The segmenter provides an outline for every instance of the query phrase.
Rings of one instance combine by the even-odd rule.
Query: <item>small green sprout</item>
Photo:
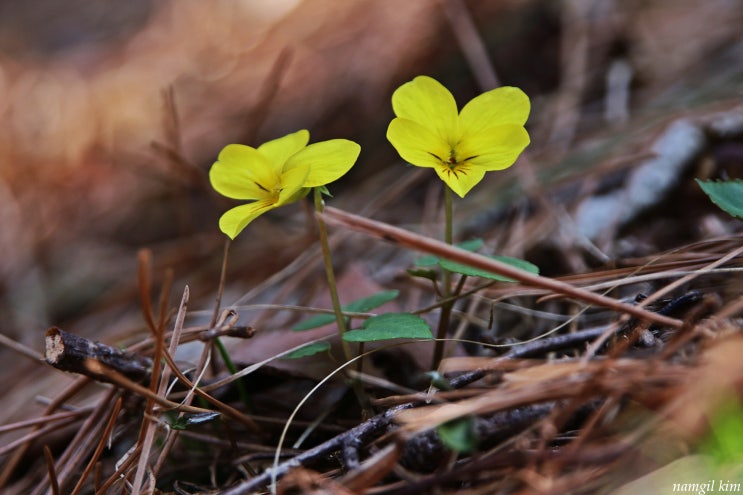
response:
[[[212,186],[219,193],[232,199],[252,201],[231,209],[222,215],[219,222],[220,230],[233,240],[251,221],[260,215],[280,206],[297,201],[307,195],[310,188],[323,186],[340,178],[353,166],[360,152],[360,147],[357,143],[342,139],[335,139],[308,145],[310,135],[307,130],[302,130],[265,143],[256,148],[238,144],[230,144],[221,151],[209,174]]]
[[[396,118],[390,124],[387,131],[387,137],[403,159],[416,166],[434,169],[440,178],[459,196],[463,197],[478,183],[482,180],[486,172],[505,169],[512,165],[531,140],[524,126],[530,111],[530,99],[520,89],[513,87],[501,87],[484,93],[471,100],[458,112],[454,97],[446,88],[434,79],[427,76],[420,76],[402,85],[392,95],[392,105]]]
[[[449,421],[438,426],[436,430],[442,442],[447,447],[454,452],[467,454],[475,450],[479,439],[476,431],[474,418],[471,416],[465,416],[460,418]]]

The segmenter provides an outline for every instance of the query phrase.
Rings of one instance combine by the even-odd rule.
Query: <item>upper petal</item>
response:
[[[246,200],[263,198],[267,190],[271,189],[271,185],[278,181],[278,175],[274,173],[272,165],[264,156],[252,147],[236,144],[227,145],[220,153],[217,160],[210,169],[209,176],[212,187],[221,194],[230,198]]]
[[[457,149],[458,156],[469,163],[482,167],[485,171],[500,170],[507,168],[515,162],[519,155],[531,141],[525,128],[519,125],[509,124],[489,128],[477,133],[464,135]]]
[[[418,123],[407,119],[397,118],[392,120],[387,131],[387,138],[403,159],[414,165],[422,167],[435,167],[448,159],[451,149],[448,143],[427,128]]]
[[[262,200],[235,207],[229,210],[222,215],[219,221],[220,230],[233,240],[250,222],[260,215],[272,209],[276,208],[277,205],[271,200]]]
[[[355,142],[343,139],[335,139],[311,144],[292,156],[286,163],[285,170],[298,166],[307,166],[309,170],[303,185],[305,187],[315,187],[331,183],[347,173],[356,161],[360,153],[360,146]]]
[[[527,95],[517,87],[500,87],[477,96],[465,105],[460,114],[460,128],[463,135],[470,133],[477,132],[490,127],[506,124],[514,124],[523,126],[527,119],[530,111],[530,101]]]
[[[435,168],[437,174],[456,194],[463,198],[474,186],[482,180],[485,174],[485,170],[479,167],[465,163],[458,165],[453,169],[445,165],[440,165]]]
[[[308,131],[303,129],[298,131],[276,139],[267,142],[258,147],[258,151],[268,158],[276,166],[280,169],[291,156],[304,148],[309,141],[310,136]]]
[[[392,94],[392,106],[397,117],[413,121],[427,128],[451,145],[455,144],[459,138],[458,113],[456,102],[451,93],[436,80],[427,76],[419,76],[401,86]]]

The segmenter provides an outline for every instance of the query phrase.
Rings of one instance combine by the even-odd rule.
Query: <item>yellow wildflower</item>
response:
[[[451,93],[436,80],[427,76],[420,76],[402,85],[393,93],[392,104],[396,117],[390,124],[387,131],[387,137],[403,159],[416,166],[433,168],[441,179],[460,197],[464,197],[484,176],[485,172],[504,169],[512,165],[531,140],[524,126],[530,111],[530,101],[526,94],[516,87],[501,87],[484,93],[474,98],[459,111]]]
[[[357,143],[342,139],[329,140],[308,145],[310,133],[305,129],[265,143],[257,148],[238,144],[230,144],[221,151],[209,174],[211,184],[218,193],[233,199],[253,201],[233,208],[224,213],[219,221],[220,230],[233,240],[253,219],[270,210],[297,201],[306,195],[309,188],[323,186],[338,179],[347,172],[355,162],[360,152],[360,147]]]

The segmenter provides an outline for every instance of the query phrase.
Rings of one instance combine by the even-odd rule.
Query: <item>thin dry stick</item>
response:
[[[43,363],[43,357],[36,351],[12,339],[1,333],[0,334],[0,344],[5,346],[19,354],[28,358],[35,362],[39,363]]]
[[[216,324],[220,310],[223,291],[226,279],[226,275],[231,239],[228,237],[225,242],[219,282],[215,305],[210,324],[210,328],[213,328]]]
[[[114,407],[108,422],[99,441],[98,445],[91,458],[70,495],[76,495],[82,487],[84,482],[98,460],[106,445],[118,417],[123,401],[122,397],[119,397],[114,405]]]
[[[114,370],[107,368],[99,362],[89,358],[85,363],[85,366],[89,367],[92,373],[104,375],[112,382],[118,386],[152,401],[170,410],[175,410],[194,413],[210,413],[214,411],[206,409],[191,406],[187,406],[171,401],[159,396],[148,388],[136,383]]]
[[[614,299],[587,291],[557,280],[533,274],[479,254],[470,252],[431,238],[425,237],[388,224],[345,212],[328,206],[322,214],[328,224],[349,228],[403,246],[421,251],[514,279],[526,285],[543,288],[583,302],[600,306],[616,311],[626,313],[639,319],[644,320],[678,329],[683,325],[683,321],[652,312],[637,306],[633,306]]]
[[[175,323],[168,352],[170,356],[174,355],[178,346],[184,323],[190,294],[188,286],[185,286]],[[169,435],[161,451],[157,460],[152,469],[153,475],[156,476],[164,463],[178,436],[178,430],[171,430]],[[172,369],[169,365],[163,369],[163,374],[161,379],[159,395],[165,396],[166,390]],[[194,395],[188,395],[184,401],[184,405],[190,405]]]
[[[88,378],[84,377],[75,381],[52,402],[43,413],[46,416],[51,415],[55,411],[71,397],[75,395],[84,387],[92,381]],[[30,447],[32,443],[29,441],[16,451],[9,460],[8,458],[0,474],[0,491],[12,475],[15,469]],[[37,425],[34,429],[40,429],[43,425]]]
[[[91,406],[73,411],[67,411],[60,413],[43,416],[31,419],[8,424],[0,426],[0,434],[6,433],[10,431],[16,430],[38,425],[46,426],[53,422],[62,421],[72,418],[76,418],[90,413],[93,409]]]
[[[19,438],[0,447],[0,456],[4,455],[12,451],[16,448],[38,438],[42,438],[49,433],[56,431],[63,427],[75,422],[76,418],[73,417],[59,423],[47,425],[42,428],[34,430]]]
[[[93,449],[93,440],[99,437],[99,432],[102,427],[101,421],[109,410],[116,391],[112,389],[106,393],[98,403],[95,409],[83,423],[72,440],[69,443],[65,451],[57,461],[57,478],[61,487],[64,487],[71,476],[81,466],[83,461]],[[37,494],[44,490],[43,486],[33,491],[32,494]]]
[[[172,272],[167,273],[161,292],[158,319],[156,324],[150,303],[151,297],[151,285],[150,276],[151,254],[147,251],[141,251],[140,255],[139,272],[139,282],[140,296],[142,300],[142,309],[151,332],[155,340],[151,378],[138,442],[143,445],[133,483],[132,494],[139,495],[143,485],[145,476],[148,470],[149,456],[154,440],[156,425],[151,419],[155,403],[155,397],[160,398],[162,397],[158,394],[162,356],[165,350],[164,334],[167,317],[168,297],[172,280]]]
[[[141,445],[137,445],[129,454],[129,455],[119,467],[99,489],[95,493],[95,495],[104,495],[108,493],[108,489],[117,481],[121,480],[124,473],[134,462],[137,458],[141,449]]]
[[[687,275],[656,291],[648,297],[640,302],[636,307],[641,308],[653,302],[684,284],[738,256],[743,252],[743,247],[739,247],[726,255],[710,263],[703,268]],[[588,362],[603,345],[608,338],[613,334],[615,325],[611,325],[603,335],[595,340],[587,349],[583,357],[583,362]]]
[[[704,274],[709,272],[715,268],[740,255],[743,251],[743,247],[739,247],[726,255],[710,263],[699,270],[696,270],[673,282],[656,291],[638,304],[641,307],[655,301],[686,283]]]
[[[220,412],[240,422],[253,431],[261,431],[256,424],[251,418],[232,407],[218,400],[200,388],[183,374],[177,366],[169,353],[165,352],[163,355],[164,360],[178,378],[197,395],[203,398],[218,408]],[[205,409],[201,409],[185,404],[178,404],[177,409],[186,412],[194,410],[201,412],[206,412],[213,413],[214,411]],[[225,384],[240,377],[236,374],[225,380]],[[300,344],[297,348],[302,347]]]
[[[50,480],[50,488],[53,495],[60,495],[60,489],[58,481],[56,475],[53,456],[50,449],[48,445],[44,445],[43,450],[44,455]]]
[[[190,293],[189,287],[185,286],[179,308],[174,325],[174,329],[172,333],[168,351],[171,356],[175,355],[183,329]],[[158,390],[158,395],[165,396],[168,385],[170,379],[171,371],[170,367],[164,367],[162,373],[160,380],[160,386]]]

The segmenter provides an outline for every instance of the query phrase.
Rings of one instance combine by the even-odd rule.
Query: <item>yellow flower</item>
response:
[[[512,165],[530,141],[524,126],[530,112],[530,101],[526,94],[516,87],[501,87],[484,93],[474,98],[458,112],[456,103],[451,93],[437,81],[427,76],[420,76],[402,85],[393,93],[392,104],[396,117],[390,124],[387,131],[387,137],[403,159],[416,166],[433,168],[441,179],[462,198],[484,177],[485,172],[504,169]]]
[[[348,171],[355,162],[360,152],[360,147],[357,143],[342,139],[329,140],[308,145],[309,133],[305,129],[265,143],[257,148],[238,144],[230,144],[221,151],[209,174],[211,184],[218,193],[233,199],[253,201],[233,208],[223,214],[219,221],[220,230],[233,240],[253,219],[270,210],[297,201],[306,195],[309,188],[323,186],[338,179]]]

